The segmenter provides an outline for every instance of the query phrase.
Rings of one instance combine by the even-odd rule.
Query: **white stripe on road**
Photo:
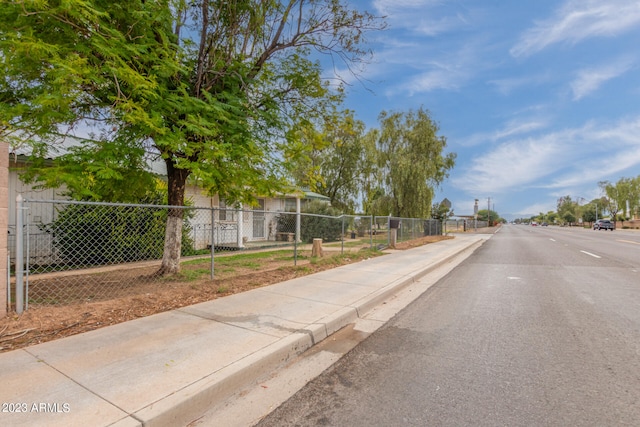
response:
[[[548,240],[555,242],[556,240],[552,238],[551,238]]]
[[[625,243],[628,243],[640,245],[640,242],[633,241],[627,240],[622,240],[618,239],[617,241]]]
[[[596,258],[601,258],[601,257],[592,253],[585,251],[579,251],[581,252],[588,255],[593,257]]]

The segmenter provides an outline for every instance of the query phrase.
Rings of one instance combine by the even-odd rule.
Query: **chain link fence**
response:
[[[488,222],[486,221],[470,219],[450,219],[445,222],[445,232],[463,232],[476,230],[479,228],[483,228],[488,227]]]
[[[416,239],[424,236],[443,235],[442,222],[434,219],[421,219],[411,218],[389,217],[388,222],[387,229],[397,229],[397,236],[396,241],[401,242]]]
[[[9,306],[15,306],[17,311],[29,305],[62,305],[111,299],[133,295],[151,295],[159,289],[167,289],[187,280],[211,280],[239,268],[225,263],[228,257],[258,252],[271,253],[274,267],[296,265],[300,259],[309,260],[313,239],[322,238],[324,251],[339,253],[367,248],[383,248],[389,244],[389,228],[394,218],[346,215],[336,217],[304,213],[232,209],[81,202],[61,200],[25,200],[18,208],[16,224],[10,227],[9,244],[11,280],[8,298]],[[159,275],[164,248],[167,217],[171,209],[180,209],[184,218],[181,233],[181,274],[169,277]],[[398,232],[398,241],[408,240],[428,234],[438,234],[442,231],[438,221],[397,218],[401,223]]]

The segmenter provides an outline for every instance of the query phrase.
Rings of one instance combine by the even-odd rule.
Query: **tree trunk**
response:
[[[180,263],[184,209],[180,208],[178,209],[169,209],[166,226],[163,256],[161,266],[157,274],[163,275],[174,274],[180,272]],[[184,207],[184,199],[187,179],[190,173],[188,170],[176,168],[172,160],[167,158],[166,163],[167,167],[168,189],[168,205]]]

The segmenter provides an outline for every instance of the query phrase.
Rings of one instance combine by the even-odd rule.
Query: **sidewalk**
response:
[[[457,235],[452,239],[375,258],[254,290],[11,352],[0,354],[0,426],[175,426],[184,425],[206,411],[213,403],[226,399],[239,389],[276,368],[355,320],[405,287],[463,251],[475,249],[490,237],[490,235]]]

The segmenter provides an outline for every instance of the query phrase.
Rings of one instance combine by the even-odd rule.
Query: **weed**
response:
[[[209,275],[211,270],[207,269],[196,269],[194,270],[183,270],[183,271],[179,273],[179,277],[184,280],[187,281],[192,281],[196,280],[201,279],[203,275]]]

